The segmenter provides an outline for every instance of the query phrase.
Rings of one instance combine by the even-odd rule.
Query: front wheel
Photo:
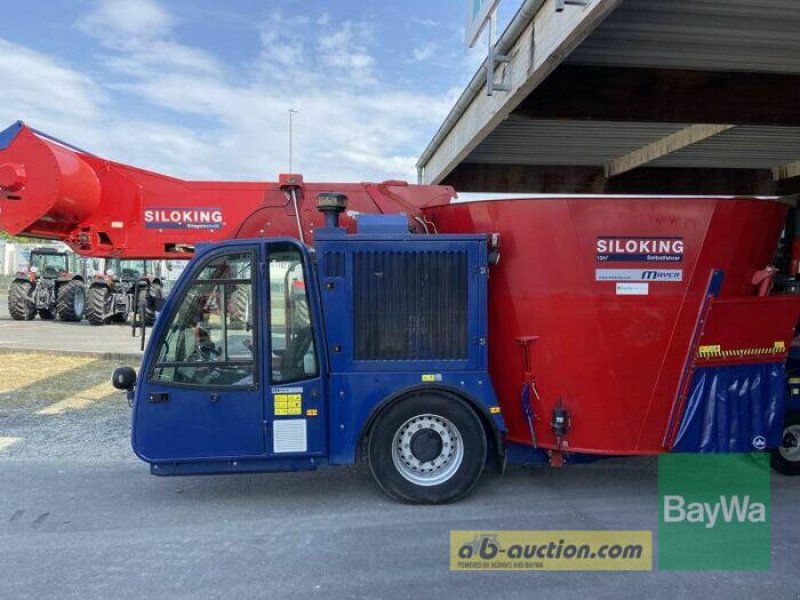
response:
[[[63,321],[70,322],[79,322],[83,317],[86,301],[86,295],[83,283],[79,280],[71,280],[61,285],[58,290],[57,297],[57,310],[59,318]]]
[[[800,411],[787,413],[784,422],[784,427],[781,446],[771,451],[771,465],[774,470],[785,475],[800,475]]]
[[[160,283],[156,282],[152,282],[148,285],[141,285],[139,289],[139,296],[137,300],[137,307],[140,312],[139,319],[143,313],[145,323],[148,327],[152,327],[156,319],[156,309],[157,300],[162,298],[162,289]]]
[[[92,285],[88,290],[86,299],[85,314],[88,321],[93,325],[103,325],[109,322],[111,314],[113,298],[108,287],[104,285]]]
[[[486,462],[487,444],[484,429],[479,418],[466,402],[456,397],[435,392],[425,392],[400,400],[380,415],[370,434],[367,447],[370,468],[379,486],[391,497],[413,504],[439,504],[455,501],[466,495],[476,484]]]

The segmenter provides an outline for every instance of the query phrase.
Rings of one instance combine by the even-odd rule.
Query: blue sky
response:
[[[0,76],[5,92],[0,108],[0,129],[20,118],[46,132],[113,159],[185,178],[271,180],[287,170],[288,108],[295,108],[294,167],[310,180],[352,181],[394,178],[413,179],[415,161],[486,54],[484,44],[469,52],[464,47],[465,0],[396,0],[392,1],[318,0],[29,0],[4,13],[4,26],[0,36]],[[499,24],[508,22],[520,0],[507,0],[500,5]]]

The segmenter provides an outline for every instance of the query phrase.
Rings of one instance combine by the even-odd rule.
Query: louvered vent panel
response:
[[[354,257],[354,330],[356,360],[458,360],[467,358],[467,252],[446,251],[434,252],[387,252],[355,252]]]

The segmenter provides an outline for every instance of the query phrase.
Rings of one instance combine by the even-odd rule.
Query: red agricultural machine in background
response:
[[[453,188],[441,186],[416,186],[401,182],[333,184],[305,183],[300,175],[282,175],[277,183],[255,182],[207,182],[185,181],[104,159],[55,139],[18,122],[0,133],[0,229],[10,234],[64,241],[79,255],[90,257],[189,259],[195,245],[234,238],[288,236],[311,241],[313,230],[323,224],[314,204],[317,194],[333,188],[348,195],[350,206],[348,214],[343,216],[343,224],[352,229],[354,213],[404,213],[419,220],[422,207],[449,202],[455,194]]]
[[[420,208],[448,201],[455,195],[452,188],[440,186],[411,186],[402,181],[351,184],[305,184],[301,175],[281,175],[279,183],[211,182],[186,181],[107,160],[17,122],[0,133],[0,229],[10,234],[64,242],[82,257],[118,259],[190,259],[196,245],[234,238],[249,237],[290,236],[310,241],[322,221],[313,204],[318,193],[334,187],[350,196],[350,209],[342,222],[352,229],[354,216],[359,213],[406,213],[424,230]],[[104,269],[85,290],[88,321],[95,325],[126,321],[126,315],[141,313],[147,323],[153,320],[155,301],[162,296],[162,282],[147,275],[128,282],[121,274]],[[37,313],[32,288],[14,292],[14,319]]]

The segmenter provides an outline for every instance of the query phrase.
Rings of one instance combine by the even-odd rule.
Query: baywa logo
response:
[[[762,502],[751,501],[750,495],[729,497],[720,496],[718,502],[688,502],[683,496],[664,496],[663,516],[665,523],[679,523],[683,522],[703,524],[708,529],[715,527],[719,522],[728,523],[766,523],[767,506]]]
[[[765,453],[749,454],[664,454],[659,459],[660,520],[659,525],[659,568],[666,570],[765,570],[770,568],[770,478],[769,455]]]

